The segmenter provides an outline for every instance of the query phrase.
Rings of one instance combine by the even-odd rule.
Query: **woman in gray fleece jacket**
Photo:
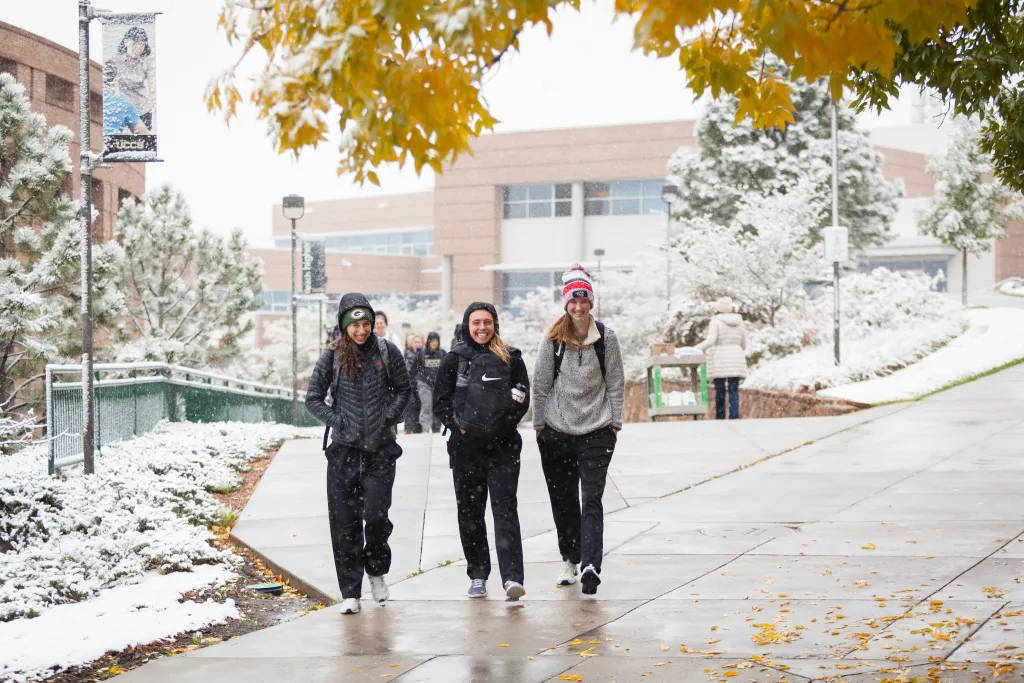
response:
[[[573,265],[563,276],[563,304],[567,312],[554,323],[539,348],[533,376],[533,419],[563,563],[558,578],[558,585],[572,585],[579,577],[583,593],[595,594],[599,585],[603,550],[603,496],[607,473],[623,419],[624,375],[619,346],[614,332],[590,316],[595,296],[591,277],[580,265]]]

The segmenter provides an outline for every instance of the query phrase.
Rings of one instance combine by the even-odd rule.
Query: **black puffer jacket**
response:
[[[396,438],[395,425],[401,421],[404,407],[412,392],[408,372],[401,351],[387,341],[390,382],[381,357],[376,334],[372,333],[362,347],[364,355],[363,373],[358,381],[350,382],[341,371],[335,372],[335,350],[324,350],[313,371],[306,397],[306,407],[309,412],[332,429],[332,441],[367,451],[376,451]],[[358,307],[371,308],[367,299],[362,294],[346,294],[340,301],[338,314],[339,326],[345,312]],[[329,393],[335,397],[331,406],[325,400]]]

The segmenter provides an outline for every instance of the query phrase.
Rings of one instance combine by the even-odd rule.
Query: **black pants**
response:
[[[405,407],[403,414],[404,430],[408,433],[422,433],[423,427],[419,421],[419,417],[421,410],[421,404],[419,396],[414,383],[413,388],[410,394],[410,398]]]
[[[616,435],[610,427],[579,436],[567,435],[546,427],[538,438],[541,461],[550,498],[560,552],[563,559],[586,566],[591,564],[600,573],[603,554],[603,497],[608,469],[616,443]]]
[[[467,573],[471,579],[488,579],[491,570],[490,555],[485,516],[487,500],[490,496],[499,569],[503,586],[508,580],[524,584],[524,563],[521,532],[518,514],[517,492],[520,469],[521,437],[515,434],[487,444],[474,444],[471,440],[454,433],[449,441],[449,448],[457,505],[460,538],[468,566]]]
[[[739,419],[739,395],[738,393],[740,378],[736,377],[728,378],[715,378],[713,381],[715,396],[716,419],[721,420],[726,419],[726,398],[728,398],[729,410],[729,419]]]
[[[340,589],[344,598],[359,598],[362,591],[363,574],[380,577],[390,571],[391,551],[388,541],[394,527],[388,517],[396,471],[396,461],[402,452],[397,443],[391,442],[375,453],[332,443],[326,453],[328,461],[327,476],[328,511],[334,559]]]

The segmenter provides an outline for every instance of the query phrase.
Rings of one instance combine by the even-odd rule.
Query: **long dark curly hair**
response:
[[[126,41],[131,40],[138,43],[142,43],[146,46],[140,57],[149,56],[152,52],[150,46],[147,33],[144,29],[138,26],[133,26],[124,35],[117,49],[117,54],[125,54],[127,51]]]
[[[348,335],[346,331],[342,330],[339,336],[326,347],[334,352],[334,364],[335,372],[341,372],[351,383],[360,380],[363,370],[364,354],[362,349]]]

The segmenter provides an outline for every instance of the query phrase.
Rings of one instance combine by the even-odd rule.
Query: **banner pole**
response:
[[[89,0],[79,0],[79,92],[80,122],[80,204],[81,244],[80,263],[81,277],[80,288],[81,298],[80,307],[82,322],[82,396],[83,418],[82,446],[84,470],[86,474],[94,474],[94,416],[93,367],[92,292],[93,278],[91,260],[92,245],[91,222],[92,159],[91,154],[89,27],[92,16]]]

